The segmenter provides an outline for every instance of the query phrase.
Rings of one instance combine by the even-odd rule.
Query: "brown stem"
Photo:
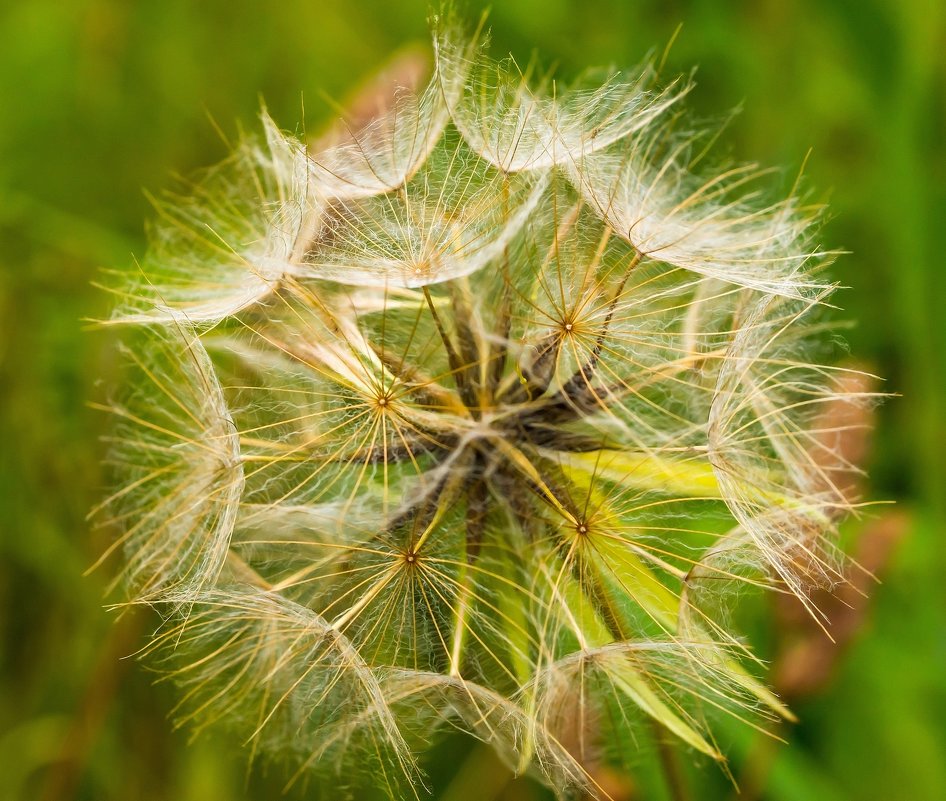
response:
[[[423,293],[447,355],[449,364],[462,399],[465,405],[472,409],[476,404],[471,396],[465,380],[465,367],[437,311],[428,287],[423,287]]]

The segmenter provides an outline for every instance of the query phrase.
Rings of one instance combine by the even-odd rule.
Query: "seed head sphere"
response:
[[[226,162],[201,174],[185,194],[158,199],[145,260],[112,282],[130,370],[112,405],[116,488],[101,516],[118,530],[130,601],[157,607],[165,620],[147,651],[181,686],[180,717],[201,726],[224,719],[261,751],[291,763],[299,775],[321,770],[340,784],[376,781],[398,799],[424,791],[417,758],[440,733],[458,728],[489,744],[518,772],[529,771],[563,797],[606,796],[598,766],[646,758],[657,738],[675,737],[683,749],[723,760],[712,733],[715,719],[791,715],[764,683],[727,610],[739,588],[771,587],[796,594],[817,618],[810,588],[841,580],[833,533],[853,501],[835,479],[843,465],[827,408],[868,400],[847,387],[822,310],[833,287],[822,276],[831,255],[814,241],[819,211],[791,193],[772,199],[764,170],[708,156],[712,135],[684,113],[687,79],[664,82],[654,62],[627,74],[591,71],[569,84],[488,56],[483,33],[468,36],[448,12],[433,19],[434,75],[421,91],[399,90],[383,114],[318,149],[282,132],[264,112],[261,135],[242,139]]]

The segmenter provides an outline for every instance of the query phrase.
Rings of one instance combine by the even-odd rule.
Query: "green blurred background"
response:
[[[107,421],[85,404],[101,397],[115,370],[110,335],[85,329],[83,318],[103,316],[109,301],[91,285],[101,267],[128,265],[143,252],[144,188],[159,190],[177,173],[218,161],[226,151],[209,117],[229,134],[255,125],[261,96],[283,128],[300,129],[304,96],[307,131],[316,131],[332,112],[321,93],[342,102],[399,48],[426,43],[426,1],[315,0],[268,3],[178,0],[10,0],[0,5],[0,708],[0,798],[206,801],[278,798],[285,776],[278,769],[247,771],[246,750],[222,734],[208,733],[193,743],[168,720],[175,694],[127,656],[140,646],[153,619],[117,616],[103,608],[108,571],[82,575],[106,543],[83,519],[102,491],[100,436]],[[903,514],[891,524],[900,534],[877,565],[883,580],[857,614],[845,647],[825,650],[831,669],[795,702],[802,723],[783,732],[787,745],[734,737],[730,750],[747,799],[930,801],[946,797],[946,280],[946,9],[939,0],[700,0],[667,2],[519,0],[496,3],[491,15],[495,53],[511,51],[526,61],[534,49],[567,76],[590,64],[632,65],[683,27],[669,60],[678,72],[699,64],[693,105],[709,115],[745,106],[724,136],[725,147],[741,158],[785,166],[789,182],[811,148],[805,174],[832,206],[824,241],[853,251],[836,264],[833,275],[848,287],[837,298],[857,324],[847,335],[855,357],[887,379],[884,389],[903,395],[881,408],[870,463],[872,497],[896,499]],[[546,798],[529,781],[511,781],[488,754],[453,742],[435,752],[429,762],[435,795],[447,801]],[[699,780],[688,763],[693,799],[731,798],[732,789],[717,769]],[[290,791],[289,798],[334,797],[313,786]]]

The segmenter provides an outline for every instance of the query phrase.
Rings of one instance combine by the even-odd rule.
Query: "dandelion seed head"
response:
[[[836,409],[873,402],[849,370],[817,355],[829,326],[821,314],[832,288],[822,273],[832,254],[814,245],[817,212],[795,196],[766,200],[765,172],[754,166],[706,167],[704,135],[682,124],[688,80],[660,84],[654,64],[631,73],[589,72],[570,84],[488,55],[485,35],[464,36],[450,13],[434,20],[434,71],[426,88],[399,91],[379,117],[310,149],[263,117],[263,136],[243,138],[229,161],[195,181],[188,196],[159,201],[151,248],[140,269],[116,280],[116,321],[128,328],[129,377],[112,403],[115,492],[102,504],[101,521],[117,529],[130,600],[158,606],[166,622],[147,651],[183,685],[180,716],[200,727],[221,720],[243,732],[255,751],[288,758],[302,776],[320,770],[381,781],[397,799],[424,786],[417,759],[437,732],[456,727],[491,745],[514,771],[531,772],[560,794],[602,795],[594,770],[645,753],[654,724],[693,752],[721,761],[708,711],[761,721],[790,714],[759,678],[730,613],[733,594],[752,587],[792,591],[819,617],[810,588],[843,580],[834,532],[855,505]]]

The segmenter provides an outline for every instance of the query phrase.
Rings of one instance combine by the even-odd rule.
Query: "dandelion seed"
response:
[[[129,393],[106,409],[116,416],[111,459],[124,476],[126,484],[102,503],[102,524],[120,526],[124,533],[119,541],[127,555],[125,579],[139,600],[177,597],[185,604],[192,593],[214,583],[225,561],[243,487],[243,474],[236,433],[212,364],[195,332],[173,324],[169,329],[146,328],[138,340],[140,349],[127,351],[130,363]]]
[[[123,277],[113,291],[121,299],[111,322],[124,324],[148,322],[194,324],[214,323],[265,300],[282,281],[298,271],[300,237],[318,216],[318,208],[308,194],[307,161],[303,144],[282,134],[264,110],[262,119],[265,135],[262,143],[247,136],[227,161],[207,172],[194,183],[191,196],[153,199],[159,220],[149,229],[150,250],[140,270]]]
[[[117,319],[145,333],[127,346],[134,370],[115,404],[114,463],[119,487],[103,506],[103,521],[118,528],[131,600],[159,606],[167,621],[149,649],[183,688],[180,716],[198,726],[225,720],[263,752],[290,760],[301,774],[320,770],[381,783],[397,799],[423,788],[416,759],[440,729],[458,728],[491,745],[515,771],[530,771],[559,793],[606,797],[595,776],[648,752],[656,726],[693,753],[723,761],[711,719],[725,713],[753,725],[791,714],[754,674],[756,663],[728,615],[730,590],[751,587],[789,589],[818,617],[809,587],[843,579],[833,538],[838,521],[853,508],[850,465],[826,409],[873,399],[815,360],[826,327],[812,322],[832,289],[817,275],[832,255],[812,245],[814,216],[797,198],[760,201],[755,166],[701,173],[699,135],[680,132],[686,80],[661,88],[650,65],[631,78],[590,72],[571,87],[486,56],[485,37],[461,38],[449,13],[434,24],[435,75],[423,90],[399,93],[387,114],[314,155],[264,117],[264,140],[245,139],[231,160],[196,183],[192,198],[157,204],[161,222],[140,273],[119,282]]]

